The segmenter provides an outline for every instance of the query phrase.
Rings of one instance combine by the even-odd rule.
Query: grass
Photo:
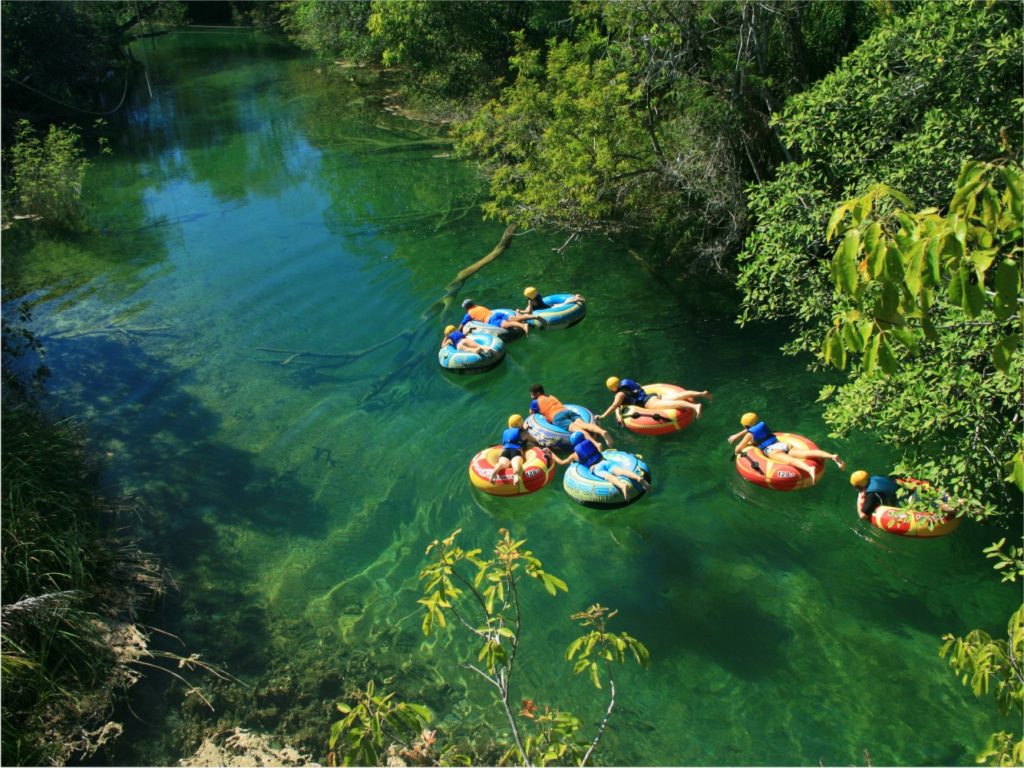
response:
[[[112,535],[123,501],[109,500],[98,493],[97,473],[85,454],[83,437],[71,422],[49,420],[31,400],[15,388],[5,392],[2,413],[2,520],[2,595],[0,649],[3,677],[1,763],[12,765],[63,764],[73,753],[89,753],[112,733],[103,725],[118,691],[137,681],[139,674],[131,665],[138,660],[137,645],[130,654],[118,645],[119,628],[135,622],[139,609],[162,589],[161,574],[135,546]]]

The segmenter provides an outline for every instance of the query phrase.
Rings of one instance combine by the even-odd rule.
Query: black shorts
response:
[[[502,458],[507,458],[511,460],[516,457],[522,456],[522,451],[517,449],[512,449],[504,448],[500,454]]]

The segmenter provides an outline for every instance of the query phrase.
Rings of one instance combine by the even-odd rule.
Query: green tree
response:
[[[40,137],[27,120],[21,120],[16,124],[14,143],[6,152],[8,189],[3,205],[9,214],[41,218],[47,226],[63,229],[78,229],[84,226],[84,211],[81,201],[82,185],[89,162],[86,158],[79,133],[72,129],[51,125],[45,136]],[[101,150],[106,149],[106,143],[101,140]]]
[[[836,62],[875,22],[872,5],[735,0],[689,3],[639,0],[619,3],[578,3],[568,31],[540,47],[521,37],[511,61],[516,80],[459,130],[461,154],[480,160],[489,175],[493,200],[485,212],[508,222],[560,231],[570,237],[592,233],[615,235],[634,233],[652,238],[657,248],[688,264],[725,269],[746,231],[744,184],[765,177],[787,154],[769,123],[770,114],[789,96]]]
[[[963,162],[972,157],[991,158],[1012,152],[1005,135],[1021,121],[1021,52],[1024,42],[1019,5],[957,2],[919,4],[906,17],[891,17],[824,79],[789,100],[774,122],[794,159],[780,166],[774,179],[752,186],[749,197],[750,213],[755,223],[738,258],[743,299],[742,320],[783,319],[791,323],[795,338],[787,350],[817,352],[823,329],[832,326],[831,251],[825,241],[826,222],[839,203],[878,183],[910,191],[925,204],[946,198]]]
[[[297,44],[324,59],[345,59],[350,61],[361,62],[377,60],[381,48],[372,40],[367,25],[372,9],[371,0],[354,0],[340,3],[332,0],[297,0],[296,2],[280,3],[281,27]]]
[[[824,334],[823,358],[840,369],[856,357],[862,362],[845,385],[827,392],[831,396],[825,417],[841,433],[865,424],[889,443],[906,447],[901,469],[933,482],[956,496],[964,513],[983,516],[1020,509],[1019,490],[1024,490],[1020,425],[1024,416],[1020,395],[1024,381],[1024,356],[1021,351],[1022,263],[1024,228],[1024,175],[1018,163],[995,164],[970,161],[965,163],[944,213],[934,207],[911,213],[912,204],[904,195],[881,184],[835,208],[825,237],[839,241],[831,266],[834,287],[832,327]]]
[[[522,616],[520,585],[525,576],[542,585],[552,597],[569,589],[563,580],[544,570],[541,561],[523,547],[525,540],[513,540],[508,530],[502,529],[492,559],[482,559],[480,549],[466,551],[456,544],[458,530],[443,540],[436,540],[426,549],[433,559],[420,573],[425,596],[418,601],[424,606],[423,633],[446,627],[450,616],[480,644],[475,663],[463,664],[494,688],[509,727],[512,742],[503,760],[515,760],[524,765],[574,764],[585,765],[595,751],[617,703],[613,668],[630,656],[645,667],[649,657],[646,647],[627,633],[612,633],[606,626],[615,613],[597,604],[572,616],[586,632],[567,647],[566,654],[575,674],[587,673],[595,687],[601,690],[603,678],[609,683],[609,701],[595,735],[588,741],[579,737],[583,722],[573,714],[548,707],[542,709],[531,699],[524,699],[519,710],[512,704],[511,687],[521,638]],[[476,575],[464,573],[466,566],[476,567]]]
[[[544,34],[568,8],[567,2],[475,2],[471,0],[456,0],[440,3],[427,0],[410,0],[404,3],[374,1],[368,24],[372,37],[382,48],[383,65],[401,67],[406,86],[410,91],[453,100],[490,96],[497,82],[507,74],[509,57],[513,51],[511,33],[525,30],[534,37]]]
[[[0,18],[3,28],[1,56],[4,62],[2,100],[6,123],[13,123],[12,117],[31,115],[76,115],[109,111],[118,104],[133,62],[126,46],[136,33],[139,21],[155,21],[175,25],[183,21],[185,4],[180,2],[135,2],[128,0],[105,2],[29,0],[0,4]],[[117,76],[107,78],[112,71]]]

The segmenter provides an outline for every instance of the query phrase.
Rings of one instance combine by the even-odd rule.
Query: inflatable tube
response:
[[[484,322],[474,321],[470,321],[464,325],[463,330],[467,334],[472,332],[479,333],[485,333],[493,335],[505,342],[516,340],[523,336],[524,332],[516,328],[504,328]],[[505,308],[491,309],[492,314],[496,312],[501,312],[506,314],[511,317],[517,314],[516,310]]]
[[[949,534],[961,525],[962,517],[946,517],[936,512],[907,510],[890,506],[878,506],[870,517],[871,524],[883,531],[902,536],[924,538],[935,537]]]
[[[542,415],[534,413],[529,415],[524,423],[525,428],[537,441],[542,446],[567,450],[571,450],[570,437],[568,430],[562,429],[552,424]],[[565,408],[577,413],[586,423],[592,423],[594,419],[592,412],[583,406],[571,404],[564,404]]]
[[[635,406],[624,406],[620,411],[623,423],[628,429],[639,434],[658,435],[663,435],[684,429],[691,424],[695,417],[695,412],[689,409],[670,409],[665,412],[671,416],[671,421],[659,420],[647,415],[631,415]],[[664,399],[671,399],[678,398],[684,390],[677,386],[669,384],[650,384],[641,386],[649,394],[656,395]]]
[[[568,328],[582,321],[586,314],[586,304],[582,302],[568,301],[576,294],[568,293],[560,293],[542,296],[543,301],[550,306],[544,309],[535,310],[532,314],[534,319],[528,321],[532,328],[553,329]],[[538,322],[536,318],[543,319],[544,323]]]
[[[472,485],[485,493],[497,496],[516,496],[529,494],[541,489],[552,479],[554,472],[554,462],[546,456],[542,450],[536,447],[530,447],[526,450],[522,470],[522,488],[513,484],[513,471],[510,465],[499,472],[495,483],[491,482],[493,471],[502,451],[502,445],[495,445],[478,452],[472,459],[469,465],[469,477]]]
[[[805,459],[816,467],[816,478],[813,482],[807,473],[797,467],[777,461],[765,455],[761,448],[751,447],[736,457],[736,468],[740,475],[749,482],[767,488],[783,491],[790,491],[810,487],[822,478],[825,472],[825,459]],[[777,432],[775,437],[793,447],[816,450],[817,446],[810,440],[797,434]]]
[[[459,350],[451,345],[447,345],[439,350],[438,360],[441,367],[454,373],[478,373],[487,371],[492,369],[502,362],[505,356],[506,350],[504,343],[494,335],[487,333],[469,333],[467,337],[490,350],[491,354],[484,356],[480,354]]]
[[[610,448],[602,453],[603,460],[590,469],[585,468],[577,462],[573,462],[566,471],[563,480],[563,486],[566,492],[574,501],[588,507],[609,509],[627,506],[642,497],[646,491],[640,484],[625,477],[629,485],[625,498],[618,488],[609,481],[594,474],[592,469],[601,469],[610,470],[612,466],[618,466],[641,476],[649,482],[651,475],[645,462],[638,456]]]

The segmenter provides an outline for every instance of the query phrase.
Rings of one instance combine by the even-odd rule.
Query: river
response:
[[[154,39],[135,55],[148,66],[153,98],[142,83],[110,125],[112,155],[95,158],[85,186],[94,232],[68,241],[25,235],[6,237],[8,274],[31,300],[52,373],[49,386],[63,412],[85,422],[111,488],[138,496],[147,507],[133,526],[178,583],[149,622],[181,639],[157,642],[222,667],[247,685],[213,685],[211,714],[169,676],[149,672],[125,712],[126,737],[96,760],[117,764],[174,764],[194,748],[199,728],[235,723],[306,745],[323,761],[333,702],[368,677],[432,708],[441,729],[483,742],[501,734],[502,718],[489,689],[459,664],[476,656],[456,630],[421,635],[417,577],[428,542],[461,527],[460,542],[489,550],[505,526],[570,586],[566,596],[530,592],[515,696],[574,710],[591,735],[607,701],[562,658],[574,631],[568,615],[597,602],[620,610],[611,627],[639,638],[652,652],[649,669],[625,664],[617,678],[618,706],[602,746],[602,763],[644,765],[970,764],[991,731],[1012,728],[989,701],[977,702],[936,654],[942,634],[980,627],[1002,636],[1020,590],[1000,583],[980,551],[997,535],[969,523],[940,540],[903,540],[859,523],[847,475],[831,467],[814,489],[787,494],[754,488],[737,477],[726,440],[744,411],[755,410],[777,429],[805,434],[843,454],[851,468],[885,471],[894,456],[866,434],[830,440],[816,398],[830,378],[779,352],[785,329],[735,324],[735,289],[719,278],[659,275],[641,246],[588,238],[557,252],[563,238],[528,231],[454,293],[455,307],[437,312],[453,276],[495,246],[504,227],[479,214],[486,191],[475,168],[454,158],[434,128],[386,113],[371,73],[317,63],[268,37],[248,32],[185,32]],[[602,513],[573,504],[556,481],[533,496],[500,500],[470,489],[466,467],[474,452],[496,440],[509,414],[527,412],[530,383],[539,382],[563,400],[602,409],[610,402],[604,380],[611,374],[711,390],[715,398],[695,425],[671,437],[649,438],[615,429],[618,447],[644,454],[653,474],[653,491],[627,509]],[[466,296],[488,306],[520,305],[526,285],[585,294],[590,312],[582,324],[516,341],[502,366],[485,375],[453,377],[435,363],[440,331]]]

